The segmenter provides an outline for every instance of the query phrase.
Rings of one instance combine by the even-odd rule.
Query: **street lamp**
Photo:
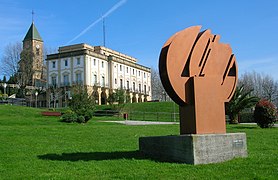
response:
[[[37,107],[37,100],[38,92],[36,90],[35,94],[36,100],[36,109]]]
[[[5,83],[3,84],[4,88],[4,95],[6,98],[6,90],[7,84]]]

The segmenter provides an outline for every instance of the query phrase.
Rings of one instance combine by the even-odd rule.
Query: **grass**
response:
[[[193,165],[159,162],[150,159],[146,159],[137,152],[138,148],[138,138],[144,136],[152,136],[178,134],[179,130],[179,125],[124,126],[119,124],[100,122],[95,118],[90,121],[86,124],[69,124],[61,123],[57,117],[41,117],[39,109],[10,106],[0,106],[0,179],[277,179],[278,177],[278,128],[265,129],[261,129],[256,126],[238,125],[227,125],[227,132],[244,132],[247,134],[248,152],[248,158],[240,159],[235,159],[223,163],[206,165]]]
[[[178,115],[179,107],[173,102],[146,102],[142,103],[131,103],[127,104],[121,109],[121,113],[128,113],[128,119],[130,120],[134,120],[155,121],[178,121]],[[98,110],[103,110],[108,108],[112,106],[106,105],[102,105],[95,108]]]

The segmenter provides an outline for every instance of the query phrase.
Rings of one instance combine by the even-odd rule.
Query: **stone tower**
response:
[[[24,67],[29,67],[33,70],[29,72],[33,73],[32,74],[29,78],[28,83],[26,85],[36,86],[38,81],[39,83],[42,78],[43,72],[43,41],[33,21],[23,41],[23,52],[33,55],[27,57],[31,60],[23,62],[19,63],[30,63],[30,65],[28,66],[24,65]],[[22,71],[24,71],[24,69],[22,65]]]

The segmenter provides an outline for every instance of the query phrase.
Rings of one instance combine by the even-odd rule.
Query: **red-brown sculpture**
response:
[[[225,44],[219,43],[220,36],[211,34],[210,30],[206,30],[200,33],[201,26],[194,26],[181,31],[172,36],[164,45],[161,51],[159,62],[160,77],[163,85],[168,94],[180,107],[180,134],[193,134],[226,133],[225,114],[225,110],[224,103],[230,100],[235,90],[237,82],[237,66],[235,57],[229,45]]]

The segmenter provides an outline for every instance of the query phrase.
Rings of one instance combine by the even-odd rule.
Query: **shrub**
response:
[[[277,111],[275,107],[272,103],[268,101],[263,99],[264,100],[260,100],[256,105],[254,113],[254,119],[257,124],[262,128],[268,128],[273,126],[277,119]]]
[[[240,123],[253,123],[254,121],[254,115],[253,117],[254,113],[252,112],[243,112],[239,114]]]
[[[95,106],[95,102],[93,97],[88,95],[87,90],[87,88],[82,86],[76,86],[73,90],[73,95],[71,100],[70,101],[69,105],[71,110],[76,113],[78,117],[82,116],[84,118],[84,122],[85,122],[89,121],[92,117],[93,111]]]
[[[61,121],[64,122],[70,123],[77,122],[78,118],[77,114],[72,111],[69,111],[67,112],[61,116]]]
[[[85,119],[84,116],[78,116],[77,118],[77,122],[80,123],[85,123]]]

